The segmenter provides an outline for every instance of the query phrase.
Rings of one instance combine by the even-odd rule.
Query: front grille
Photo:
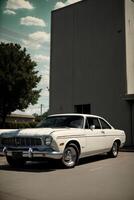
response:
[[[2,138],[1,143],[3,146],[37,146],[42,145],[42,143],[41,138],[22,137],[13,137],[11,138]]]

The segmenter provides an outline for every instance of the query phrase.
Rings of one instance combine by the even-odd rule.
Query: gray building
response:
[[[116,128],[125,130],[127,137],[127,141],[126,145],[134,145],[134,0],[84,0],[79,2],[52,12],[51,47],[50,85],[50,113],[69,113],[73,112],[82,113],[89,113],[102,116],[108,120]]]

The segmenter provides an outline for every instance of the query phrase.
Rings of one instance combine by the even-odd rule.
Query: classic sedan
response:
[[[59,114],[55,115],[52,115],[41,121],[37,126],[37,128],[31,129],[0,130],[0,154],[5,155],[8,163],[13,166],[18,166],[24,164],[26,161],[31,160],[55,159],[60,160],[64,167],[69,168],[74,167],[78,163],[79,159],[85,157],[98,154],[107,153],[112,157],[117,157],[119,149],[124,145],[126,138],[124,131],[115,129],[103,118],[98,116],[93,115],[79,114]]]

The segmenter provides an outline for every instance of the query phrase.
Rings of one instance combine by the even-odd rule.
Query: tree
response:
[[[38,71],[34,70],[37,65],[34,61],[31,60],[30,55],[26,53],[26,48],[22,49],[20,45],[19,44],[7,43],[1,43],[0,46],[0,117],[2,120],[2,124],[4,125],[6,117],[9,114],[17,109],[22,110],[26,109],[29,105],[30,104],[34,105],[37,101],[40,95],[41,90],[37,90],[37,85],[40,81],[42,76],[38,76]]]
[[[35,121],[38,122],[39,122],[43,119],[47,118],[49,114],[49,110],[47,110],[47,111],[42,114],[43,115],[39,115],[36,113],[33,114],[34,118],[35,116]]]
[[[47,111],[43,113],[42,118],[43,119],[48,117],[49,113],[49,108]]]

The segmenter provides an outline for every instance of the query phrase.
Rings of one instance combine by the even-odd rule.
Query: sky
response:
[[[35,114],[33,113],[41,114],[41,104],[42,106],[42,112],[46,112],[49,108],[49,80],[50,58],[50,42],[51,35],[50,37],[51,31],[51,11],[64,7],[76,2],[81,1],[79,0],[23,0],[0,0],[0,42],[11,43],[9,42],[21,44],[22,48],[26,46],[27,52],[31,55],[32,60],[36,61],[37,65],[36,69],[40,72],[38,74],[43,77],[38,85],[38,89],[42,89],[39,100],[37,104],[33,106],[29,106],[23,113],[19,111],[15,111],[15,113],[20,114]]]

